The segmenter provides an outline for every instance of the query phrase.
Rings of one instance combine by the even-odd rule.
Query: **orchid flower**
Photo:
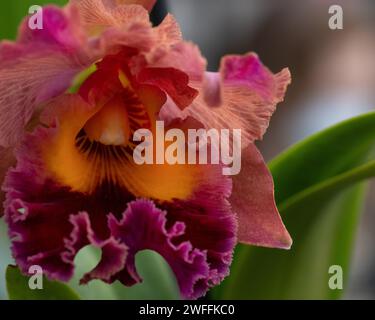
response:
[[[196,45],[183,40],[177,21],[169,14],[157,28],[150,23],[149,14],[156,0],[73,0],[64,8],[49,6],[43,8],[43,29],[30,30],[26,18],[21,25],[16,42],[2,41],[0,48],[0,149],[4,194],[4,215],[12,242],[12,253],[20,269],[25,273],[31,265],[40,265],[48,278],[67,282],[74,274],[74,259],[80,249],[90,244],[101,250],[102,255],[98,265],[83,276],[81,284],[97,278],[109,284],[117,280],[129,287],[141,281],[135,266],[135,256],[140,250],[153,249],[166,260],[174,273],[183,298],[194,299],[203,296],[209,288],[218,284],[228,275],[234,248],[237,243],[288,249],[292,240],[283,224],[275,204],[273,180],[254,142],[264,135],[277,104],[283,100],[290,77],[288,69],[274,75],[261,62],[256,54],[225,56],[218,72],[206,72],[206,62]],[[170,127],[187,128],[198,125],[203,128],[236,128],[242,130],[242,172],[234,177],[222,176],[222,164],[136,165],[132,157],[135,145],[132,136],[140,128],[155,130],[156,120],[163,120]]]

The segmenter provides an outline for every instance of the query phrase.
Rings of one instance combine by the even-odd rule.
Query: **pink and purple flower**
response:
[[[90,244],[101,249],[102,257],[97,266],[82,277],[82,284],[96,278],[111,283],[118,280],[128,287],[141,281],[134,263],[137,252],[147,249],[156,251],[168,262],[176,277],[182,297],[192,299],[204,295],[210,287],[217,285],[228,275],[234,248],[238,242],[255,245],[288,249],[291,245],[291,239],[282,222],[275,204],[272,178],[254,141],[263,137],[277,104],[283,100],[291,76],[287,68],[275,75],[265,68],[255,54],[226,56],[222,60],[219,72],[206,72],[206,62],[196,45],[182,40],[179,26],[170,14],[158,27],[152,27],[148,12],[156,2],[151,0],[72,0],[64,9],[48,6],[43,9],[43,30],[29,30],[26,18],[22,24],[16,42],[2,42],[0,48],[0,136],[1,176],[5,176],[3,187],[5,194],[4,211],[12,243],[12,254],[23,273],[32,265],[40,265],[49,278],[67,282],[74,273],[74,258],[80,249]],[[242,130],[242,172],[233,178],[222,176],[222,165],[177,164],[136,165],[132,157],[135,144],[132,137],[136,129],[145,128],[154,131],[156,120],[163,120],[170,126],[185,128],[194,124],[209,129],[237,128]],[[66,93],[87,70],[92,70],[75,93]]]

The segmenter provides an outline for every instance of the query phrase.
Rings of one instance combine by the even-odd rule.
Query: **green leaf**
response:
[[[8,266],[6,273],[6,280],[8,293],[10,300],[79,300],[79,296],[70,288],[66,285],[55,281],[49,281],[45,278],[43,278],[43,289],[36,289],[34,290],[30,289],[29,284],[30,277],[23,275],[17,267],[13,266]]]
[[[137,254],[136,259],[136,266],[138,271],[143,279],[143,282],[132,287],[127,287],[118,282],[110,285],[98,280],[95,280],[86,285],[79,285],[79,279],[87,272],[93,269],[100,259],[100,251],[91,246],[87,246],[79,252],[75,260],[76,270],[74,278],[70,281],[69,285],[77,291],[82,299],[98,300],[96,299],[104,300],[113,299],[120,300],[124,299],[131,300],[139,299],[164,300],[180,299],[179,290],[174,275],[169,266],[163,258],[155,252],[146,250]]]
[[[339,265],[343,268],[345,289],[354,239],[364,199],[364,186],[361,182],[375,175],[374,147],[375,143],[375,113],[370,113],[346,121],[313,136],[297,144],[279,156],[269,164],[275,181],[275,195],[281,215],[294,241],[292,250],[286,251],[239,245],[236,251],[230,277],[218,288],[213,291],[213,296],[220,299],[335,299],[342,295],[343,290],[331,290],[327,284],[331,275],[328,271],[331,265]]]
[[[67,3],[67,0],[37,0],[39,1],[31,0],[14,0],[10,1],[1,1],[0,8],[0,39],[14,39],[17,33],[18,27],[23,18],[29,14],[29,8],[33,5],[38,5],[42,6],[48,4],[63,5]]]

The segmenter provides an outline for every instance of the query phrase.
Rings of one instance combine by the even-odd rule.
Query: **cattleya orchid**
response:
[[[268,247],[290,248],[291,239],[282,222],[275,204],[272,177],[253,141],[262,138],[277,104],[283,100],[291,76],[287,68],[275,75],[265,68],[255,54],[226,56],[222,60],[219,72],[206,72],[206,62],[195,45],[183,40],[178,24],[170,14],[157,28],[151,25],[149,15],[155,0],[73,0],[64,8],[48,6],[43,9],[43,30],[30,30],[26,19],[21,25],[17,42],[2,41],[0,49],[0,137],[5,219],[9,227],[13,257],[25,274],[31,265],[40,265],[49,279],[68,281],[74,273],[74,259],[80,249],[90,244],[102,250],[102,255],[98,265],[83,276],[81,284],[97,278],[109,284],[117,280],[129,287],[141,281],[135,266],[135,256],[139,251],[147,249],[156,251],[167,261],[175,275],[182,297],[192,299],[204,295],[210,287],[217,285],[228,275],[234,248],[237,242]],[[136,144],[132,137],[137,128],[146,128],[153,131],[157,120],[163,120],[170,127],[181,128],[200,127],[209,129],[236,128],[242,130],[242,172],[232,177],[222,175],[222,164],[137,165],[131,156]]]

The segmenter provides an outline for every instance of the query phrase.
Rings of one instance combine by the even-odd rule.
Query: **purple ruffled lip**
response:
[[[102,257],[97,266],[83,276],[80,283],[86,283],[94,279],[99,279],[110,284],[117,280],[129,287],[142,281],[135,268],[135,255],[140,251],[148,249],[156,251],[167,261],[175,275],[183,298],[192,299],[197,298],[205,294],[209,288],[220,283],[229,271],[233,249],[236,243],[237,224],[227,199],[231,192],[231,180],[221,177],[221,168],[214,168],[218,178],[197,187],[193,195],[189,199],[168,201],[137,199],[131,193],[112,184],[102,185],[91,195],[75,192],[53,180],[45,169],[40,150],[40,138],[52,128],[39,128],[25,139],[17,153],[17,167],[8,172],[3,188],[6,193],[5,217],[9,227],[9,234],[12,240],[12,253],[22,271],[26,272],[31,265],[39,264],[49,278],[64,281],[71,279],[74,271],[74,258],[80,249],[90,244],[102,250]]]

